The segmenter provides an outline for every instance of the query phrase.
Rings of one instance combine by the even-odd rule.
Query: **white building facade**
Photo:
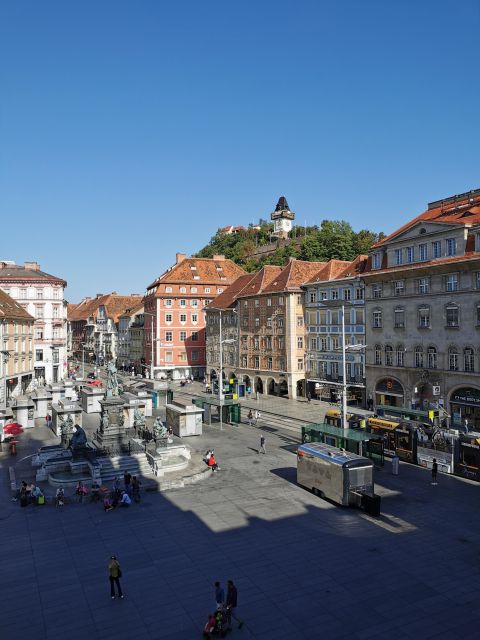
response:
[[[0,288],[23,307],[34,319],[34,347],[33,362],[34,376],[38,383],[48,384],[62,380],[66,376],[67,368],[67,315],[64,291],[67,284],[65,280],[41,271],[39,263],[33,262],[26,262],[22,267],[10,261],[0,261]]]

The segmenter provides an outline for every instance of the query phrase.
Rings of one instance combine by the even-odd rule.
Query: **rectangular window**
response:
[[[198,322],[198,314],[192,314],[191,319],[192,323],[195,324]]]
[[[267,298],[267,305],[269,308],[272,304],[272,300],[271,298]]]
[[[180,352],[179,357],[179,361],[184,362],[187,360],[187,356],[186,352]]]
[[[285,297],[281,296],[279,298],[279,305],[283,306],[284,304],[284,298]]]
[[[165,338],[166,342],[172,342],[173,340],[173,333],[171,331],[167,331],[165,334]]]
[[[254,304],[255,307],[258,307],[259,305],[259,300],[257,299],[255,299]]]
[[[36,360],[39,361],[43,361],[43,350],[39,349],[37,349],[35,353]]]
[[[395,264],[398,265],[402,265],[403,263],[403,249],[396,249],[395,252]]]
[[[44,307],[42,306],[39,306],[35,307],[35,317],[38,319],[43,319],[44,317]]]
[[[399,348],[396,352],[396,366],[401,367],[405,366],[404,365],[404,353],[403,349]]]
[[[312,350],[316,350],[317,348],[317,338],[311,338],[310,341],[310,349]]]
[[[380,254],[376,253],[372,255],[372,268],[375,269],[380,269],[381,263],[380,258]]]
[[[165,320],[167,323],[171,323],[172,321],[172,314],[169,313],[165,315]]]
[[[344,300],[349,301],[351,300],[351,290],[349,289],[344,289],[343,294],[343,296]]]
[[[277,327],[279,328],[283,328],[284,324],[284,320],[283,316],[278,316],[277,319]]]
[[[417,292],[420,294],[425,294],[429,293],[429,278],[424,277],[426,278],[421,278],[417,280]]]
[[[184,342],[187,338],[187,332],[185,331],[180,331],[180,341]]]
[[[165,299],[165,306],[168,307],[172,307],[172,299]]]
[[[309,292],[309,302],[312,303],[316,301],[316,294],[313,290],[313,292]]]
[[[260,365],[260,361],[259,356],[254,356],[254,368],[257,369],[258,369]]]
[[[419,259],[420,261],[424,261],[428,260],[428,247],[427,243],[423,243],[419,245]]]
[[[446,276],[446,289],[448,292],[457,291],[458,289],[458,279],[457,274],[453,274]]]
[[[414,247],[412,246],[406,248],[406,253],[407,263],[411,263],[414,262]]]
[[[59,364],[59,353],[58,349],[53,349],[52,352],[52,358],[53,364]]]
[[[328,292],[326,291],[321,291],[320,294],[320,299],[323,301],[328,299]]]
[[[423,368],[423,351],[418,349],[415,352],[415,367],[418,368]]]
[[[260,325],[260,319],[261,318],[257,317],[255,319],[255,326],[257,329]]]
[[[38,340],[43,340],[43,329],[41,328],[36,328],[35,331],[35,339]]]
[[[43,299],[43,289],[36,289],[36,299],[41,300],[39,299]]]
[[[204,292],[208,294],[209,294],[211,290],[210,289],[209,287],[205,287]]]
[[[185,323],[187,320],[187,315],[185,314],[180,314],[180,321],[181,323]],[[170,317],[171,319],[171,316]]]
[[[405,286],[404,281],[396,281],[394,284],[394,295],[396,296],[400,296],[404,295],[405,291]]]
[[[320,350],[323,351],[327,351],[328,349],[328,345],[327,338],[321,338],[320,341]]]
[[[297,305],[299,305],[303,304],[303,294],[298,294],[297,297]]]
[[[338,290],[334,289],[332,289],[331,292],[331,299],[334,300],[338,300],[339,298],[339,294]]]
[[[190,303],[192,307],[198,307],[198,299],[191,299],[191,302]]]
[[[198,341],[198,333],[199,332],[193,331],[191,335],[191,340],[194,341]]]
[[[446,239],[446,255],[448,256],[452,256],[456,255],[456,240],[453,238],[448,238],[450,239]]]
[[[302,349],[303,347],[303,337],[297,337],[297,347],[298,349]]]
[[[446,307],[446,323],[448,327],[459,327],[459,309],[456,305],[451,305]]]
[[[426,328],[430,327],[430,308],[428,307],[421,307],[418,311],[418,324],[419,328]]]
[[[373,312],[373,328],[381,328],[382,326],[382,312],[383,311],[379,310]]]
[[[282,350],[284,347],[284,338],[282,337],[278,337],[277,340],[277,345],[279,350]]]
[[[180,307],[186,307],[186,300],[184,299],[180,299]]]
[[[395,309],[394,312],[394,324],[395,328],[404,328],[405,326],[405,311],[402,307],[402,309]]]
[[[432,369],[436,369],[437,367],[437,354],[435,349],[433,348],[429,348],[427,352],[427,368]]]
[[[299,371],[303,371],[304,362],[303,359],[299,359],[301,358],[297,359],[297,370]]]
[[[304,323],[304,321],[303,316],[297,316],[297,327],[303,327]]]
[[[449,351],[448,359],[449,361],[449,370],[456,371],[458,371],[458,353],[457,353],[453,351]]]
[[[167,351],[165,355],[165,361],[168,362],[172,362],[173,360],[173,352],[169,351]]]
[[[357,288],[355,291],[355,296],[356,300],[363,300],[364,298],[364,289],[362,288]]]
[[[382,285],[380,284],[376,284],[372,285],[372,294],[374,299],[378,299],[382,297]]]
[[[271,370],[273,367],[273,359],[272,357],[268,357],[267,360],[267,369]]]
[[[248,359],[246,355],[242,356],[242,366],[243,368],[247,368],[248,366]]]
[[[432,257],[433,259],[440,258],[441,256],[441,242],[439,241],[436,241],[432,242]]]

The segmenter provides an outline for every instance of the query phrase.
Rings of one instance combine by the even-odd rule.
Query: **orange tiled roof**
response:
[[[274,280],[265,288],[264,293],[271,293],[296,290],[300,291],[300,286],[314,276],[325,263],[317,262],[312,262],[302,261],[294,259],[290,259],[289,263],[283,269],[279,276]]]
[[[0,288],[0,317],[5,319],[12,318],[12,319],[29,320],[33,322],[34,318],[18,303],[12,298],[2,290]]]
[[[469,226],[480,224],[480,188],[473,191],[444,199],[430,204],[428,209],[374,245],[373,248],[378,248],[413,226],[419,222],[432,222],[442,224],[450,224]]]
[[[211,284],[227,286],[233,282],[241,275],[245,274],[244,270],[229,259],[199,258],[186,258],[176,264],[164,273],[151,284],[147,287],[149,289],[156,286],[161,283],[196,284]],[[194,276],[200,276],[195,279]]]
[[[241,276],[234,282],[222,293],[217,296],[210,304],[208,308],[225,310],[232,306],[241,293],[247,288],[249,284],[256,276],[256,274],[249,273]]]
[[[120,316],[128,309],[132,309],[136,306],[139,307],[143,305],[143,300],[142,296],[123,296],[112,294],[107,294],[90,300],[81,301],[73,310],[69,319],[73,321],[78,320],[86,320],[93,315],[96,318],[99,306],[104,304],[108,317],[117,322]]]
[[[278,278],[282,271],[282,267],[273,265],[265,265],[260,269],[248,283],[237,297],[245,297],[254,296],[258,294],[263,293],[266,288],[273,281]]]
[[[368,257],[369,256],[361,255],[356,257],[353,261],[345,261],[334,259],[331,260],[326,263],[322,263],[324,266],[309,280],[304,284],[309,284],[319,282],[333,280],[360,275],[365,269]]]

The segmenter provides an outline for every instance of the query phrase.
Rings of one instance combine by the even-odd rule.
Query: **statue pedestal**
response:
[[[88,414],[95,413],[101,413],[102,410],[101,401],[104,398],[105,392],[103,388],[83,387],[81,390],[81,403],[83,411]]]
[[[98,446],[102,448],[115,448],[127,443],[130,438],[130,430],[125,422],[124,405],[124,401],[121,397],[115,396],[106,398],[100,401],[101,409],[101,424],[99,429],[95,435],[95,441]]]
[[[62,423],[65,423],[70,417],[71,421],[71,427],[68,432],[63,435],[70,439],[74,425],[82,426],[82,408],[76,403],[64,400],[60,400],[58,403],[52,404],[52,428],[54,432],[58,437],[62,437]]]

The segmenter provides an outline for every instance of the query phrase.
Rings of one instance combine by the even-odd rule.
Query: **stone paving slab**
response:
[[[353,639],[478,638],[477,592],[480,573],[480,514],[477,506],[480,486],[456,478],[440,476],[439,487],[431,487],[427,471],[402,463],[399,476],[391,476],[388,463],[377,475],[378,491],[382,496],[382,518],[375,519],[321,500],[295,485],[295,456],[285,448],[282,436],[267,432],[267,455],[259,457],[255,451],[261,430],[243,425],[220,432],[217,427],[206,428],[203,436],[189,440],[199,451],[214,447],[222,470],[199,484],[162,493],[146,494],[139,505],[105,514],[99,504],[70,504],[60,511],[51,506],[21,508],[9,500],[7,467],[10,459],[0,454],[0,541],[4,550],[0,574],[3,609],[18,611],[18,601],[29,602],[24,615],[0,618],[0,638],[31,640],[85,639],[186,640],[200,637],[206,617],[213,605],[213,581],[233,578],[239,588],[239,615],[246,620],[243,629],[233,631],[230,637],[262,639],[303,638]],[[125,600],[110,600],[106,566],[113,552],[122,562]],[[31,448],[40,446],[43,429],[39,427],[31,441]],[[21,455],[28,454],[28,445],[25,441]]]

